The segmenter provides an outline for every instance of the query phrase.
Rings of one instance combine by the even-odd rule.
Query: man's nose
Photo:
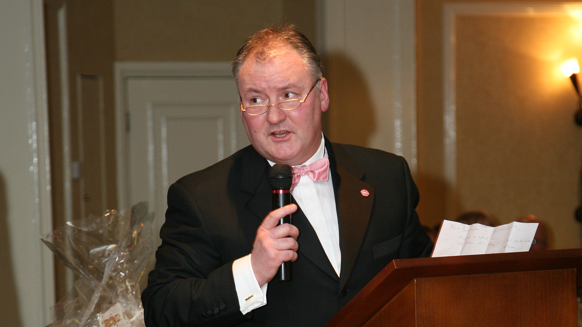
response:
[[[276,105],[274,104],[269,107],[269,108],[266,114],[268,122],[272,124],[277,124],[283,121],[287,118],[286,113]]]

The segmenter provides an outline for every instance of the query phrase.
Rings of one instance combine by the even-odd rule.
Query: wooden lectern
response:
[[[328,323],[325,327],[388,326],[432,327],[471,326],[572,326],[577,326],[577,302],[576,290],[582,283],[582,249],[544,251],[432,258],[398,259],[391,262]]]

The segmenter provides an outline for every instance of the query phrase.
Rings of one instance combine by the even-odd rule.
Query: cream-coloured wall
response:
[[[582,128],[574,125],[573,116],[578,103],[569,80],[561,75],[559,65],[568,58],[576,55],[582,60],[582,34],[579,20],[564,13],[557,15],[487,15],[481,14],[457,15],[454,54],[455,83],[456,153],[453,185],[446,174],[444,111],[445,92],[443,83],[445,58],[443,44],[443,7],[452,1],[419,0],[417,8],[418,44],[418,182],[421,193],[420,214],[432,224],[443,218],[451,219],[466,210],[485,210],[497,217],[500,223],[513,221],[520,215],[533,214],[548,222],[553,233],[554,248],[580,247],[580,224],[574,220],[574,211],[580,203],[582,158]],[[490,1],[489,4],[504,4],[508,1]],[[478,1],[461,1],[468,4]],[[543,2],[550,5],[556,2]]]
[[[508,132],[495,149],[483,148],[479,134],[472,132],[484,122],[477,109],[466,112],[464,107],[489,106],[491,101],[497,101],[509,106],[522,91],[509,88],[499,83],[475,83],[472,68],[467,71],[469,82],[459,83],[458,133],[468,133],[469,137],[457,134],[457,183],[449,186],[445,176],[443,61],[443,5],[453,1],[439,0],[417,0],[417,119],[418,173],[416,177],[421,193],[419,212],[423,222],[430,225],[444,218],[452,219],[451,213],[459,213],[464,210],[483,209],[491,212],[502,222],[514,220],[518,214],[533,213],[549,221],[553,230],[560,233],[556,247],[568,247],[579,246],[578,225],[573,219],[573,211],[577,204],[576,198],[579,187],[572,182],[578,180],[579,156],[576,147],[578,129],[574,126],[570,116],[565,119],[551,117],[562,123],[544,125],[547,109],[540,111],[544,105],[554,106],[548,102],[528,100],[520,105],[537,108],[527,112],[542,125],[550,127],[551,138],[543,138],[544,148],[528,141],[531,124]],[[116,61],[230,61],[244,38],[251,33],[272,23],[293,22],[314,42],[318,44],[316,0],[245,1],[227,0],[210,2],[174,1],[170,4],[151,0],[115,1]],[[568,168],[554,169],[557,175],[547,174],[546,182],[535,178],[526,182],[510,173],[497,175],[487,163],[495,158],[508,166],[517,165],[519,174],[547,172],[550,160],[530,159],[533,165],[525,169],[518,158],[541,157],[532,153],[517,155],[532,147],[543,152],[545,158],[567,158]],[[567,79],[554,80],[562,84],[551,84],[547,78],[536,84],[534,79],[526,78],[522,89],[554,100],[563,111],[562,115],[568,116],[568,110],[574,110],[576,100]],[[516,50],[502,47],[482,58],[490,64],[503,63],[508,55],[515,55]],[[514,42],[508,39],[501,41],[498,37],[521,37],[503,27],[489,29],[489,21],[483,27],[491,38],[501,42]],[[508,85],[523,83],[514,67],[501,80]],[[500,112],[492,117],[507,123],[511,112],[505,106],[497,106]],[[511,152],[507,141],[522,140],[527,143],[518,152]],[[479,163],[489,169],[486,174],[476,174],[472,166],[477,157]],[[555,66],[544,62],[535,64],[537,71],[555,71]],[[474,42],[470,46],[480,47],[479,41],[490,42],[474,35],[465,35],[466,39]],[[485,87],[490,93],[489,102],[477,102]],[[547,84],[558,85],[558,96],[548,95]],[[541,41],[536,33],[527,34],[538,46]],[[358,134],[351,137],[341,134],[344,138],[358,141]],[[558,180],[561,184],[559,193],[553,190]],[[456,202],[447,208],[447,200],[452,197]],[[496,0],[488,2],[505,4],[511,1]],[[466,0],[454,2],[475,3],[483,1]],[[550,2],[520,1],[524,3],[556,3]],[[497,178],[504,182],[490,185]],[[484,63],[475,68],[491,67]],[[543,36],[557,40],[546,32]],[[377,34],[371,29],[370,39]],[[490,76],[494,70],[486,69]],[[563,238],[565,230],[569,236]],[[554,207],[563,208],[557,212]],[[516,127],[511,123],[507,128]]]
[[[317,42],[315,28],[316,0],[277,0],[271,1],[257,0],[241,1],[237,0],[203,1],[177,0],[173,1],[139,0],[115,1],[116,60],[121,61],[231,61],[246,37],[256,31],[272,24],[293,23],[313,42]]]

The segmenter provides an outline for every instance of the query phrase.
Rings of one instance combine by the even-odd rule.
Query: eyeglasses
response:
[[[244,109],[242,100],[240,106],[241,111],[251,116],[257,116],[268,112],[271,106],[276,106],[280,109],[285,111],[289,111],[294,110],[300,107],[302,103],[304,103],[311,92],[321,79],[318,79],[313,85],[305,96],[302,100],[294,99],[284,100],[280,102],[275,104],[265,105],[252,105],[245,108]]]

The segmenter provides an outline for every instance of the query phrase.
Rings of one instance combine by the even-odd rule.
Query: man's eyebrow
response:
[[[281,87],[279,87],[278,86],[277,91],[283,91],[295,88],[300,88],[300,86],[296,84],[292,83],[290,83],[285,85]]]
[[[242,94],[249,94],[258,93],[262,93],[261,90],[250,87],[248,88],[242,92],[244,93]]]
[[[249,86],[247,89],[243,90],[242,95],[257,94],[263,94],[265,93],[264,89],[258,88],[252,87],[254,86]]]
[[[283,91],[291,89],[296,89],[301,87],[297,84],[293,83],[290,83],[276,88],[277,91]],[[265,92],[261,89],[259,89],[252,87],[250,87],[243,91],[243,94],[261,94]]]

